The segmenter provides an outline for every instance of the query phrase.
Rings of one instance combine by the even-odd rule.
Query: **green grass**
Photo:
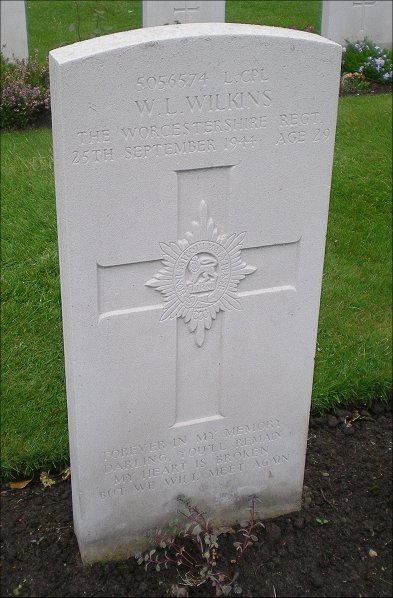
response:
[[[390,336],[391,272],[390,200],[391,194],[391,95],[341,98],[336,143],[330,215],[313,394],[313,408],[318,411],[351,402],[367,405],[374,397],[385,397],[391,384]],[[27,474],[41,467],[66,465],[68,458],[66,407],[63,374],[63,362],[55,216],[54,189],[51,155],[51,130],[42,129],[2,134],[2,319],[2,471],[3,478]]]
[[[2,457],[7,475],[30,470],[39,464],[63,463],[67,461],[67,438],[64,395],[62,341],[55,216],[53,171],[51,165],[51,130],[44,129],[25,132],[2,133],[2,144],[2,305]]]
[[[97,35],[97,10],[103,13],[98,19],[98,26],[101,35],[142,27],[142,4],[140,0],[81,0],[77,2],[73,0],[28,0],[26,4],[29,49],[30,55],[37,50],[39,60],[43,61],[51,49],[76,42]]]
[[[43,61],[51,49],[76,42],[98,34],[106,34],[142,27],[142,0],[81,0],[77,2],[73,0],[30,0],[26,2],[29,46],[30,55],[37,51],[39,60]],[[226,21],[285,27],[295,27],[302,30],[311,25],[316,32],[320,32],[321,8],[321,0],[226,0]],[[97,28],[97,11],[102,11],[102,15],[98,17],[98,33]]]
[[[391,162],[392,148],[391,133],[392,127],[391,96],[341,97],[336,140],[329,222],[314,385],[314,406],[319,409],[330,408],[342,399],[348,402],[362,400],[366,403],[379,396],[384,398],[391,387],[391,260],[392,256],[391,237]]]
[[[226,21],[264,25],[290,28],[294,26],[298,29],[304,29],[311,26],[316,33],[320,33],[321,10],[322,4],[319,0],[305,0],[301,1],[295,0],[227,0],[226,5]]]

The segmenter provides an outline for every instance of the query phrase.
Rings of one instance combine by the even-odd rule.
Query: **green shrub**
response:
[[[342,68],[341,69],[342,74],[349,73],[360,73],[369,79],[388,84],[392,83],[392,52],[381,48],[366,38],[364,40],[353,43],[348,42],[346,47],[343,48]]]
[[[1,94],[0,117],[0,129],[22,128],[37,123],[44,115],[49,113],[50,107],[49,74],[47,61],[43,66],[39,64],[36,55],[26,60],[18,60],[13,64],[1,54]]]

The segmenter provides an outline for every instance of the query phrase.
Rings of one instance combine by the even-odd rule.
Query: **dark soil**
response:
[[[375,597],[392,595],[392,507],[391,503],[392,427],[392,411],[376,403],[370,412],[339,411],[332,415],[310,418],[303,504],[301,512],[266,521],[258,533],[259,541],[247,550],[238,567],[230,564],[236,538],[232,532],[219,535],[218,568],[229,571],[233,575],[237,569],[239,574],[230,595],[284,597],[322,596]],[[3,486],[1,494],[2,517],[1,596],[73,597],[170,596],[183,588],[175,570],[146,572],[133,558],[126,561],[88,566],[82,565],[72,526],[70,481],[66,480],[46,488],[38,481],[30,483],[24,490],[13,490]],[[189,596],[214,596],[214,589],[207,583],[197,588],[188,588]]]

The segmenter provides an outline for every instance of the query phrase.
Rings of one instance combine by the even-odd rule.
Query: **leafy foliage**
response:
[[[96,0],[92,7],[91,14],[91,18],[94,28],[87,37],[91,38],[111,33],[113,32],[113,27],[107,23],[108,11],[108,5],[103,3]],[[77,37],[77,41],[82,41],[83,37],[81,35],[81,18],[80,9],[81,1],[76,0],[75,5],[76,14],[75,15],[75,21],[69,25],[69,32],[75,32]]]
[[[349,73],[361,73],[364,77],[388,84],[392,83],[392,78],[393,74],[392,67],[392,53],[375,45],[373,42],[365,38],[364,40],[353,43],[348,42],[345,48],[343,46],[343,51],[342,66],[341,70],[342,74]]]
[[[144,565],[146,572],[150,566],[158,572],[163,569],[173,566],[177,568],[181,581],[184,585],[196,587],[208,581],[212,584],[217,596],[229,595],[232,586],[237,578],[236,574],[231,577],[229,573],[218,570],[217,565],[219,558],[219,535],[230,530],[234,532],[231,528],[214,529],[209,519],[196,507],[186,501],[182,501],[186,508],[186,512],[181,512],[183,519],[181,524],[177,523],[171,526],[171,531],[156,530],[152,538],[152,542],[156,547],[145,552],[136,554],[135,557],[140,565]],[[249,518],[246,527],[238,531],[242,536],[240,540],[233,543],[236,550],[235,558],[231,560],[231,564],[237,564],[248,547],[258,540],[255,531],[256,527],[263,524],[256,521],[255,498],[251,502]]]
[[[43,115],[49,111],[50,107],[49,74],[47,61],[44,65],[39,64],[36,55],[26,60],[17,60],[14,64],[1,55],[1,95],[0,118],[0,128],[24,128],[37,122]]]

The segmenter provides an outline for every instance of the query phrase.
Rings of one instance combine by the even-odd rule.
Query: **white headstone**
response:
[[[15,59],[26,59],[28,56],[28,47],[25,8],[25,2],[22,0],[1,0],[0,4],[1,16],[1,51],[4,56],[12,61]]]
[[[246,515],[251,496],[258,495],[263,518],[299,509],[301,500],[337,109],[341,47],[317,35],[291,30],[248,25],[200,24],[148,28],[97,38],[50,52],[52,108],[65,351],[75,530],[84,562],[121,557],[146,545],[145,530],[167,523],[176,513],[178,495],[184,495],[218,521],[232,522]]]
[[[177,23],[181,24],[207,22],[225,22],[225,0],[143,0],[143,27],[155,26],[173,24]]]
[[[332,0],[323,0],[322,5],[322,17],[321,34],[326,37],[344,46],[347,40],[351,42],[361,41],[366,37],[377,45],[384,48],[392,48],[392,0]]]

